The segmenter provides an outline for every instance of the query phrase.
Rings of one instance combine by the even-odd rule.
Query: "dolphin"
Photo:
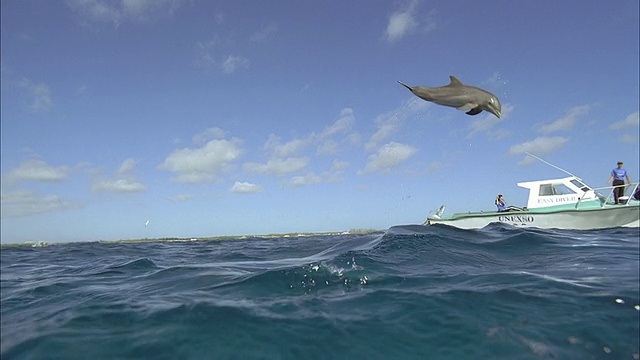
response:
[[[450,84],[440,87],[430,87],[416,86],[412,87],[400,81],[397,82],[409,89],[415,95],[423,99],[440,105],[457,108],[459,110],[467,111],[466,114],[471,115],[476,115],[484,110],[489,112],[500,118],[502,117],[501,110],[501,104],[498,98],[491,93],[476,87],[465,85],[454,76],[450,76]]]

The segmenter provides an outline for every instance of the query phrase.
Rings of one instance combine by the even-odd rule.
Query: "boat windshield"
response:
[[[586,192],[590,190],[591,190],[587,185],[576,179],[572,179],[574,180],[571,180],[571,183],[582,190],[582,191]]]
[[[541,184],[539,190],[539,196],[549,196],[558,195],[575,194],[575,191],[571,190],[570,188],[563,184]]]

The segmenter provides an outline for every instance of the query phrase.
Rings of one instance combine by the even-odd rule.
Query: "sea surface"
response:
[[[594,231],[565,231],[516,228],[494,224],[481,230],[461,230],[444,226],[398,226],[381,233],[234,239],[214,241],[166,241],[135,243],[78,243],[41,247],[3,247],[1,251],[1,359],[18,359],[638,359],[640,335],[639,229],[610,229]]]

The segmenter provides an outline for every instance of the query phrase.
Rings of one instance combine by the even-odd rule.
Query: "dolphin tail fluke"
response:
[[[413,91],[412,87],[411,87],[408,85],[400,81],[396,81],[400,84],[407,88],[408,90]]]

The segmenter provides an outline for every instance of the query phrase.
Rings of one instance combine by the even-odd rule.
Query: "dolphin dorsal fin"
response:
[[[463,85],[461,81],[456,78],[455,76],[451,75],[450,78],[450,84],[448,85]]]

